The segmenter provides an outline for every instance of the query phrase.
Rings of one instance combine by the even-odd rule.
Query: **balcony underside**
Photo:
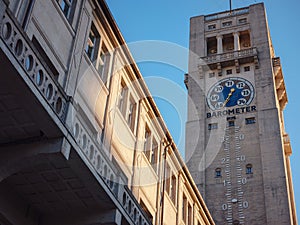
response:
[[[0,51],[0,60],[1,64],[0,81],[0,144],[18,142],[33,139],[39,139],[43,137],[49,137],[47,138],[57,137],[62,135],[56,125],[50,117],[48,113],[40,103],[32,91],[24,81],[1,48]]]
[[[38,154],[30,157],[26,157],[18,161],[12,160],[10,166],[19,168],[19,170],[5,179],[0,184],[0,211],[5,218],[12,224],[21,224],[17,221],[20,220],[25,223],[26,219],[33,222],[38,220],[40,225],[61,224],[114,224],[117,215],[114,204],[106,193],[106,191],[102,188],[81,159],[74,150],[72,150],[68,161],[58,150],[58,152]],[[31,151],[33,145],[37,145],[38,143],[22,144],[24,151]],[[47,143],[40,143],[45,147]],[[18,219],[14,216],[18,215]]]

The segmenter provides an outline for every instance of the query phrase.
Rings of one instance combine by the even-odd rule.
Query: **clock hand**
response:
[[[231,88],[230,92],[227,97],[223,104],[224,108],[225,106],[230,99],[230,98],[235,90],[234,88]]]

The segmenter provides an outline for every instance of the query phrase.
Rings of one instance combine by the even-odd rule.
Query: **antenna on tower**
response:
[[[230,15],[232,12],[232,0],[229,0],[230,8]]]

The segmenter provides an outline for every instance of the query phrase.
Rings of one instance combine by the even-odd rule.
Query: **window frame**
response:
[[[234,127],[235,125],[235,121],[233,120],[229,120],[228,123],[228,127]]]
[[[215,171],[215,178],[221,178],[222,176],[222,169],[220,168],[216,168]]]
[[[232,75],[233,74],[233,70],[231,69],[227,69],[226,71],[226,75]]]
[[[71,22],[73,18],[76,5],[76,0],[56,0],[57,4],[58,2],[59,7],[66,18],[69,22]],[[67,7],[67,12],[66,9],[66,5]],[[64,6],[63,4],[64,2]]]
[[[86,43],[85,52],[92,63],[93,65],[97,60],[100,47],[101,39],[102,39],[99,31],[97,28],[95,23],[93,22],[92,21],[90,28],[88,36]]]
[[[232,21],[226,21],[222,22],[222,27],[227,27],[232,26]]]
[[[107,82],[109,74],[109,69],[111,62],[111,55],[106,43],[105,42],[104,38],[102,38],[102,33],[100,27],[100,26],[97,22],[93,20],[91,23],[90,28],[86,42],[85,51],[86,54],[98,73],[99,76],[104,84],[107,84]]]
[[[248,125],[255,124],[256,122],[256,118],[254,117],[248,117],[250,118],[245,118],[245,124]]]
[[[129,97],[129,102],[127,112],[127,116],[126,114],[127,119],[126,120],[128,125],[133,133],[134,133],[136,121],[136,116],[137,104],[133,97],[132,96],[131,94]]]
[[[244,72],[248,72],[251,71],[251,67],[249,66],[244,66]]]
[[[209,123],[208,126],[208,130],[213,130],[218,129],[218,123]]]
[[[124,80],[122,79],[121,78],[120,86],[120,90],[118,102],[118,108],[123,116],[125,116],[126,111],[127,99],[128,92],[128,88]]]
[[[252,164],[248,163],[250,164],[248,164],[244,167],[246,167],[246,174],[253,174],[253,168]]]
[[[209,24],[207,27],[208,30],[215,30],[216,28],[216,24]]]
[[[150,162],[151,150],[153,149],[151,149],[152,133],[148,125],[146,123],[144,134],[144,144],[143,151],[145,155],[149,162]]]

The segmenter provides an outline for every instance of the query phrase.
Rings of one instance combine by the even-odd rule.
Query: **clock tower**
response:
[[[290,146],[289,137],[284,128],[283,111],[287,102],[287,97],[280,60],[275,54],[272,44],[267,22],[264,5],[260,3],[247,7],[205,16],[191,17],[190,35],[189,73],[185,76],[185,81],[188,91],[188,120],[186,126],[186,159],[188,167],[214,219],[217,224],[266,224],[270,225],[297,224],[289,157],[292,151]]]

